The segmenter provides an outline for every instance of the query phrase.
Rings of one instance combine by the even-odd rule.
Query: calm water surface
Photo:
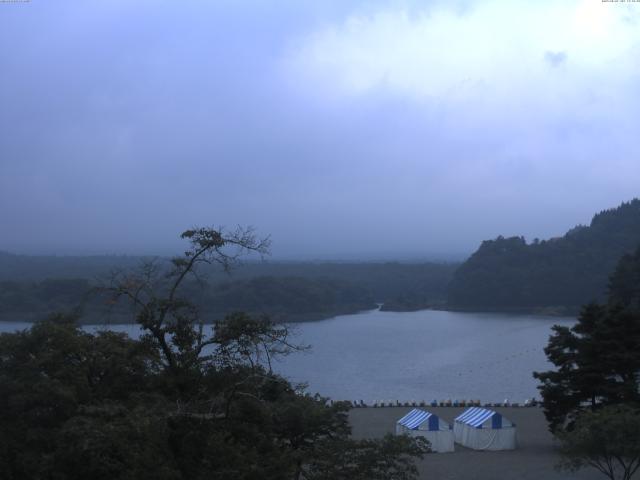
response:
[[[395,400],[472,399],[495,402],[507,399],[520,402],[527,398],[539,397],[531,371],[549,369],[543,349],[547,342],[553,324],[572,325],[575,320],[550,317],[425,311],[403,313],[372,311],[310,323],[292,325],[297,342],[313,346],[310,352],[292,355],[275,364],[273,368],[294,382],[308,382],[309,390],[336,399],[362,400],[366,402]],[[29,324],[18,322],[0,322],[0,331],[11,331],[28,328]],[[136,337],[140,330],[136,325],[114,325],[109,327]],[[91,331],[105,326],[88,326]]]
[[[572,325],[576,320],[549,317],[427,311],[404,313],[371,311],[297,326],[299,341],[313,345],[311,353],[291,356],[277,366],[278,370],[293,381],[308,381],[310,390],[337,399],[362,400],[369,402],[376,400],[388,400],[477,399],[494,402],[505,400],[523,402],[525,398],[539,397],[532,371],[550,369],[543,351],[554,324]]]

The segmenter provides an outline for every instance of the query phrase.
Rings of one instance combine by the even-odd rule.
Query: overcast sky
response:
[[[545,238],[560,235],[577,223],[588,223],[594,213],[640,195],[640,3],[604,3],[600,0],[572,1],[313,1],[68,1],[32,0],[27,3],[0,3],[0,249],[18,253],[172,253],[179,248],[178,233],[192,225],[250,225],[272,237],[274,258],[424,258],[470,254],[482,240],[502,234]]]

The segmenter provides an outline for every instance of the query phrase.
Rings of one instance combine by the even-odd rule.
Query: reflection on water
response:
[[[274,368],[294,382],[308,382],[309,390],[336,399],[363,400],[367,402],[396,400],[469,399],[496,402],[506,399],[519,402],[538,395],[532,371],[549,369],[543,349],[547,342],[552,324],[571,325],[575,320],[547,317],[429,311],[399,313],[372,311],[315,322],[293,325],[298,343],[312,345],[311,352],[292,355],[275,364]],[[0,331],[15,331],[30,326],[22,322],[0,322]],[[114,325],[109,328],[136,336],[140,333],[137,325]],[[88,326],[88,330],[94,331],[106,326]]]

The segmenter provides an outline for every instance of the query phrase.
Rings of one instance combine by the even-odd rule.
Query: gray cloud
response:
[[[483,238],[522,233],[531,238],[557,235],[577,223],[586,223],[593,212],[637,195],[640,173],[633,127],[640,100],[623,64],[614,76],[599,66],[569,79],[541,77],[551,84],[492,85],[492,56],[483,77],[465,64],[458,70],[473,80],[466,87],[450,87],[457,70],[443,71],[436,95],[416,96],[394,85],[391,71],[386,82],[354,95],[333,85],[338,76],[318,77],[315,70],[292,74],[291,51],[304,51],[307,39],[327,30],[337,31],[351,18],[375,18],[383,4],[339,2],[278,2],[278,9],[268,2],[240,3],[63,2],[1,6],[0,42],[21,47],[3,50],[0,59],[0,201],[1,249],[30,253],[169,253],[179,248],[178,232],[194,224],[250,224],[273,237],[276,257],[386,256],[399,257],[471,252]],[[457,9],[449,21],[473,21],[479,9],[465,3],[464,16]],[[497,74],[508,79],[515,71],[500,65]],[[435,2],[433,8],[446,8],[447,3]]]

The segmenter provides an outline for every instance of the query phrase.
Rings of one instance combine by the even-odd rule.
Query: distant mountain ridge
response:
[[[221,318],[226,313],[239,310],[260,314],[264,313],[282,321],[306,321],[375,308],[376,303],[386,303],[388,310],[418,309],[430,305],[443,305],[446,298],[446,288],[457,265],[432,263],[406,264],[390,262],[384,263],[315,263],[293,262],[288,263],[248,262],[234,269],[231,276],[214,268],[204,268],[200,274],[209,281],[201,288],[187,284],[188,288],[184,293],[206,313],[208,318]],[[114,323],[131,321],[131,310],[125,306],[104,305],[104,299],[88,294],[92,286],[108,280],[110,271],[135,269],[141,262],[152,257],[114,256],[68,257],[16,255],[0,252],[0,320],[35,320],[53,312],[74,310],[82,304],[83,322]],[[157,261],[168,263],[166,258]]]
[[[49,278],[60,278],[69,279],[84,278],[93,279],[106,274],[115,269],[121,269],[132,268],[140,264],[144,260],[153,257],[117,255],[67,256],[41,255],[19,255],[0,250],[0,281],[38,281]]]
[[[615,208],[602,211],[594,216],[589,226],[580,225],[570,230],[562,237],[528,243],[521,237],[499,238],[482,242],[478,250],[455,272],[448,289],[448,304],[450,308],[463,310],[532,311],[563,314],[573,314],[584,304],[594,300],[603,301],[606,296],[609,277],[613,272],[620,258],[636,250],[640,243],[640,200],[636,198]]]

